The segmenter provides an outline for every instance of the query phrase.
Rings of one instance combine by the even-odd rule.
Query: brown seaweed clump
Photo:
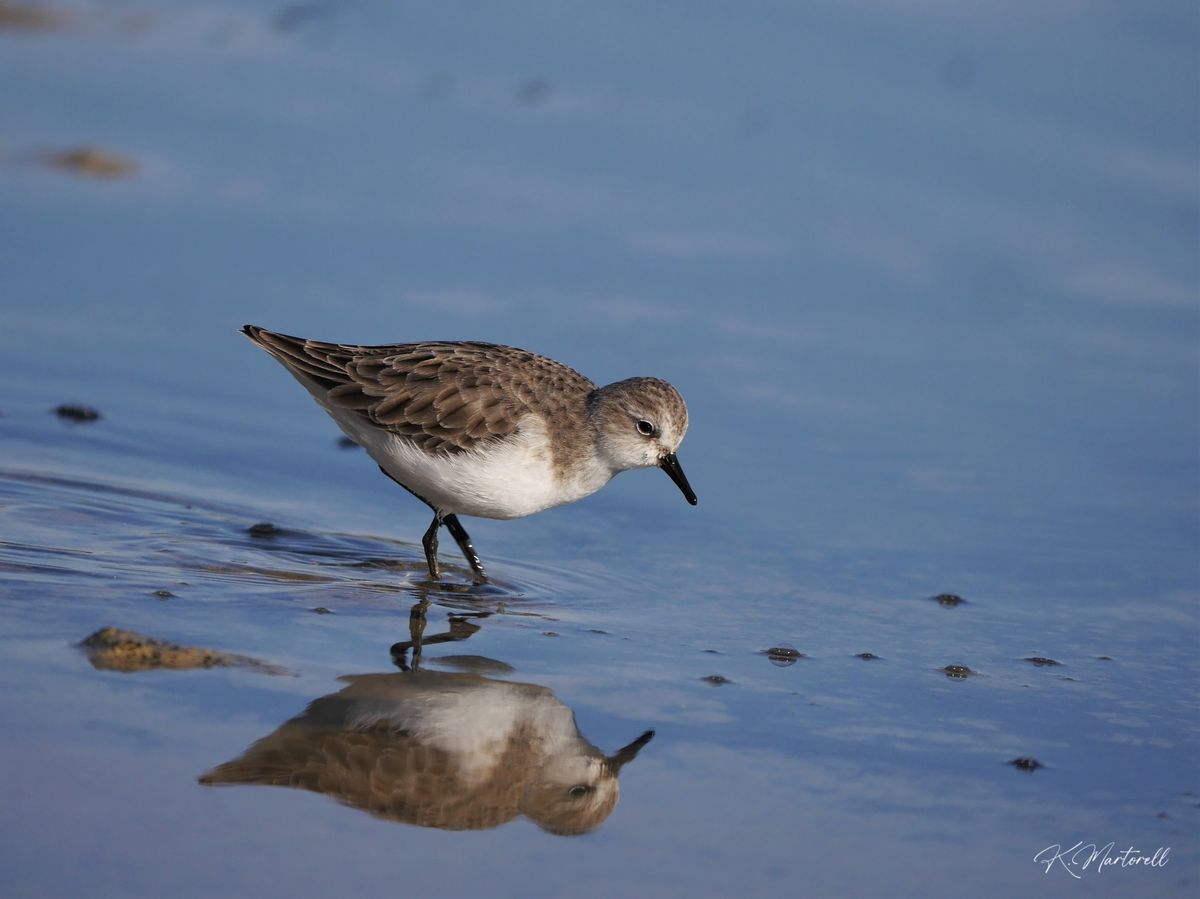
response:
[[[66,14],[43,6],[16,2],[0,2],[0,31],[5,30],[24,32],[40,32],[61,29],[66,23]]]
[[[48,165],[93,178],[109,179],[129,176],[135,172],[138,166],[132,161],[93,147],[83,146],[72,149],[48,153],[44,158]]]
[[[285,670],[250,657],[221,652],[216,650],[181,645],[111,626],[106,626],[87,637],[79,644],[87,653],[91,663],[96,669],[128,672],[161,669],[183,670],[188,669],[222,667],[246,667],[272,674],[284,674]]]

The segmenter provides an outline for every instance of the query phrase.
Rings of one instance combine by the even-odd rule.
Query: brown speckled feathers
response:
[[[288,336],[248,325],[243,332],[297,375],[325,389],[330,404],[359,413],[374,424],[405,437],[427,451],[457,454],[514,434],[522,417],[531,412],[543,416],[548,430],[555,430],[565,408],[574,403],[582,404],[596,386],[573,369],[548,358],[519,349],[480,342],[428,342],[382,346],[341,345]]]
[[[223,764],[202,776],[199,782],[206,785],[252,784],[296,787],[331,796],[341,802],[386,819],[428,827],[456,830],[494,828],[520,815],[521,798],[539,773],[533,762],[540,761],[525,742],[507,747],[498,764],[499,775],[476,783],[459,776],[453,756],[384,724],[358,730],[318,729],[288,722],[274,733],[252,745],[240,758]]]

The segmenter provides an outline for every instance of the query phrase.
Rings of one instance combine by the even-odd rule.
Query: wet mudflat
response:
[[[1156,5],[1132,34],[1116,14],[919,12],[877,40],[878,8],[864,22],[831,8],[804,20],[634,12],[603,23],[366,6],[169,5],[136,11],[97,3],[23,13],[1,35],[0,155],[0,674],[0,894],[18,896],[380,895],[959,895],[1008,896],[1083,888],[1092,896],[1193,895],[1200,874],[1197,341],[1193,89],[1183,76],[1198,39],[1186,5]],[[444,584],[428,584],[420,542],[427,510],[381,476],[288,377],[236,332],[245,321],[337,341],[485,338],[548,353],[600,382],[643,373],[669,378],[688,400],[692,427],[679,452],[700,503],[691,509],[661,471],[629,472],[583,503],[516,522],[465,521],[493,579],[477,586],[446,539]]]

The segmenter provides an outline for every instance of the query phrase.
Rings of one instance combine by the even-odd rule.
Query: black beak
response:
[[[635,740],[612,755],[606,758],[606,762],[610,770],[616,773],[626,764],[632,761],[644,746],[649,743],[655,735],[655,730],[648,730],[642,734]]]
[[[661,460],[659,464],[681,491],[691,505],[697,505],[697,497],[690,486],[675,454],[668,452]]]

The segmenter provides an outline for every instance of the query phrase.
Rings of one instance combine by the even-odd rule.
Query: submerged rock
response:
[[[1035,758],[1031,757],[1019,757],[1010,761],[1009,764],[1021,771],[1031,772],[1045,766]]]
[[[181,645],[111,626],[107,626],[90,635],[79,644],[87,653],[91,663],[96,669],[129,672],[162,668],[178,670],[219,667],[246,667],[272,674],[286,674],[286,670],[250,657],[221,652],[216,650]]]
[[[941,606],[951,607],[955,607],[962,604],[968,603],[964,598],[956,594],[948,593],[941,593],[930,598]]]
[[[804,654],[788,644],[781,644],[761,651],[760,654],[766,656],[774,664],[781,667],[792,665],[798,660],[806,657]]]
[[[101,419],[101,414],[95,409],[89,406],[73,404],[61,404],[54,409],[55,414],[65,420],[80,422],[93,422]]]
[[[73,149],[46,153],[42,156],[47,165],[92,178],[109,179],[125,177],[134,173],[138,166],[132,161],[92,147],[82,146]]]
[[[977,673],[968,667],[963,665],[948,665],[938,669],[951,678],[956,679],[964,679]]]

